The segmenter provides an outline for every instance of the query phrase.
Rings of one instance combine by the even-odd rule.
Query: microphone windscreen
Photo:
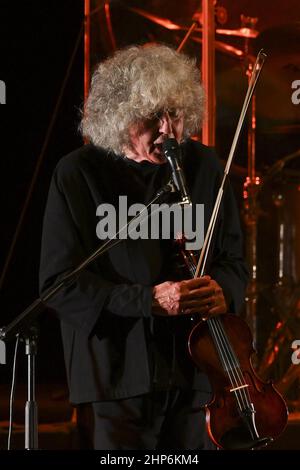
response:
[[[163,152],[167,155],[173,152],[178,152],[179,146],[179,145],[177,141],[175,138],[168,138],[163,142],[162,147]]]

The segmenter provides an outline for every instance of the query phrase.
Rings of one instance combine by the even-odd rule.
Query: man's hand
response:
[[[158,285],[153,288],[153,315],[174,316],[188,314],[199,314],[204,318],[215,315],[226,313],[228,309],[226,303],[222,288],[212,279],[208,276],[202,276],[204,277],[176,282],[167,281]]]

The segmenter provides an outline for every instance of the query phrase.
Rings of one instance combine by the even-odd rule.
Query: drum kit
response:
[[[232,65],[217,79],[221,82],[219,96],[217,91],[217,106],[231,106],[238,109],[242,102],[242,94],[253,66],[256,53],[262,47],[270,54],[251,108],[246,141],[247,165],[233,165],[233,171],[238,177],[245,175],[242,212],[244,222],[247,260],[250,268],[250,281],[246,301],[245,317],[251,327],[259,354],[257,367],[261,377],[275,379],[279,389],[290,402],[292,408],[300,411],[300,367],[291,362],[292,351],[291,346],[293,340],[300,338],[300,150],[296,143],[297,135],[300,131],[300,106],[295,106],[291,100],[291,83],[300,78],[300,51],[296,50],[300,41],[300,23],[278,26],[258,32],[258,18],[240,15],[240,28],[227,29],[223,27],[227,20],[226,8],[215,6],[216,23],[215,40],[216,59],[222,61],[225,57]],[[192,47],[202,42],[202,13],[198,10],[189,21],[173,20],[135,6],[127,6],[127,10],[165,32],[169,31],[180,50]],[[267,151],[268,169],[256,172],[256,156]],[[294,140],[296,148],[289,148],[287,156],[280,148],[278,141]],[[239,81],[240,89],[233,76],[234,72],[240,75]],[[264,145],[269,138],[270,150]],[[259,130],[259,152],[256,143]],[[260,128],[256,129],[257,120]]]

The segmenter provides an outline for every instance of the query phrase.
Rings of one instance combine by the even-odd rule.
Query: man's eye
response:
[[[181,114],[182,113],[178,110],[166,110],[168,111],[163,110],[161,111],[156,112],[154,116],[153,117],[154,119],[158,119],[158,120],[162,119],[165,114],[168,113],[169,116],[172,120],[180,118]]]
[[[161,119],[163,116],[164,112],[162,111],[158,111],[160,112],[155,113],[155,118],[157,119]]]
[[[180,111],[176,110],[172,110],[168,112],[170,113],[169,114],[170,118],[174,119],[178,119],[180,116]]]

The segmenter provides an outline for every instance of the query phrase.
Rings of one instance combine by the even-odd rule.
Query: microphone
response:
[[[167,138],[162,144],[162,148],[163,152],[169,163],[171,167],[172,173],[172,177],[175,185],[178,191],[180,192],[182,201],[181,200],[181,204],[192,204],[187,190],[186,183],[183,170],[181,167],[181,152],[179,144],[175,138]]]

